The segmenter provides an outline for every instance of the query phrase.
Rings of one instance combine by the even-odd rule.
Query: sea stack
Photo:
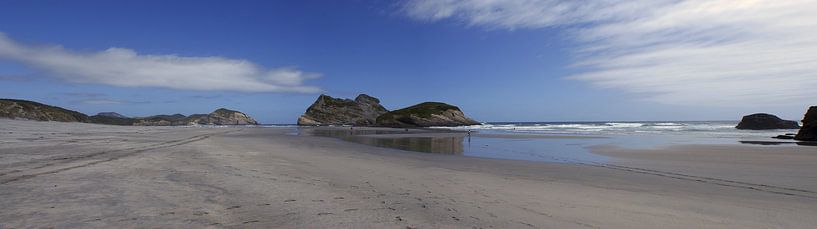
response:
[[[795,121],[784,120],[774,115],[763,113],[758,113],[744,116],[740,122],[736,127],[738,129],[758,130],[779,129],[796,129],[800,128],[799,124]]]
[[[0,117],[14,119],[20,119],[42,121],[74,122],[88,122],[88,116],[82,113],[54,106],[47,105],[31,101],[11,99],[0,99]]]
[[[354,100],[348,99],[334,98],[330,96],[321,94],[318,98],[306,111],[304,115],[300,116],[298,120],[298,125],[343,125],[366,126],[370,126],[375,124],[377,117],[389,111],[380,104],[380,100],[365,94],[358,95]]]
[[[817,141],[817,106],[811,106],[808,110],[804,117],[802,121],[803,125],[796,135],[794,139],[796,140],[809,141]]]
[[[480,123],[468,117],[456,106],[438,102],[426,102],[386,113],[377,118],[376,126],[395,127],[401,128],[412,127],[449,126],[479,125]]]

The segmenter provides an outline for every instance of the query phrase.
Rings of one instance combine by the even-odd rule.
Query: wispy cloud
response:
[[[813,104],[817,95],[817,28],[817,6],[813,0],[774,1],[770,0],[644,0],[623,1],[603,0],[584,1],[579,0],[410,0],[402,4],[402,10],[410,17],[425,21],[449,20],[490,29],[532,29],[548,27],[564,28],[567,37],[575,41],[575,66],[586,71],[568,78],[589,82],[600,87],[624,90],[642,96],[646,99],[670,104],[756,106],[762,105]]]
[[[77,104],[98,105],[109,105],[132,104],[144,104],[151,103],[148,101],[137,101],[109,98],[109,95],[103,93],[85,92],[65,92],[63,93],[56,93],[51,96],[51,99],[56,100],[65,100],[68,102]]]
[[[68,50],[58,46],[36,46],[21,44],[0,33],[0,58],[20,62],[34,68],[46,71],[55,76],[70,82],[101,84],[124,87],[157,87],[184,90],[256,92],[279,92],[312,93],[321,91],[318,87],[306,85],[304,81],[320,77],[320,74],[307,72],[291,67],[265,69],[247,60],[233,59],[218,57],[186,57],[174,55],[149,55],[139,54],[134,50],[123,48],[112,48],[97,52],[80,52]]]

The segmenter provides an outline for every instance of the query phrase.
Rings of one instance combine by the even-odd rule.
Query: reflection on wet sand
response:
[[[817,143],[811,142],[792,141],[792,142],[771,141],[738,141],[743,144],[764,145],[783,145],[794,144],[804,146],[817,146]]]
[[[464,137],[460,135],[432,136],[412,137],[411,134],[417,132],[414,130],[410,131],[388,130],[334,129],[309,129],[303,128],[299,134],[336,138],[344,140],[373,146],[420,152],[432,153],[461,155],[464,151],[463,144]]]
[[[297,135],[304,135],[336,138],[346,141],[380,147],[419,152],[458,155],[519,160],[544,161],[562,163],[597,162],[607,162],[607,157],[590,153],[586,146],[610,143],[617,139],[604,137],[582,136],[523,135],[507,135],[472,133],[456,131],[431,129],[408,129],[341,127],[302,127],[297,129]]]
[[[375,146],[392,148],[429,153],[452,154],[456,154],[458,155],[463,153],[463,137],[410,137],[388,138],[374,138],[363,136],[351,136],[350,141]]]

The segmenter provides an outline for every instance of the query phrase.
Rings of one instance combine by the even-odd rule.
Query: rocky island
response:
[[[377,117],[389,111],[381,105],[379,99],[363,94],[358,95],[354,100],[346,99],[334,98],[330,96],[321,94],[318,98],[297,121],[298,125],[343,125],[370,126],[375,124]]]
[[[377,118],[376,125],[384,127],[397,127],[401,128],[408,127],[452,126],[477,125],[481,123],[467,117],[458,107],[440,102],[425,102],[413,106],[389,112]]]
[[[744,116],[740,122],[735,128],[739,129],[756,130],[781,129],[796,129],[800,128],[798,122],[794,121],[780,119],[780,118],[774,115],[763,113],[757,113],[745,116]]]
[[[476,125],[480,123],[465,116],[458,107],[438,102],[426,102],[390,112],[380,104],[380,100],[365,94],[358,95],[354,100],[335,98],[322,94],[307,110],[305,114],[300,116],[297,123],[302,126],[339,125],[392,127],[402,128],[409,127],[450,126]]]
[[[207,115],[191,115],[189,118],[190,122],[188,124],[195,122],[196,124],[207,125],[256,125],[258,124],[254,119],[247,115],[241,112],[224,108],[220,108]]]

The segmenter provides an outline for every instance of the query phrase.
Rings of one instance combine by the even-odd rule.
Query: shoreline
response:
[[[315,228],[338,227],[417,228],[548,228],[761,228],[765,227],[808,228],[817,224],[817,190],[805,183],[812,181],[812,168],[806,168],[817,155],[804,152],[790,156],[768,155],[761,151],[740,154],[746,147],[726,146],[701,146],[675,149],[639,150],[594,149],[601,153],[637,164],[584,165],[468,157],[414,152],[370,146],[332,138],[292,135],[287,128],[192,128],[110,127],[88,128],[90,124],[46,123],[0,120],[7,133],[0,134],[0,181],[1,227],[186,227]],[[786,166],[766,177],[760,176],[744,181],[745,170]],[[717,163],[711,164],[679,159],[691,155],[714,155]],[[730,157],[742,163],[733,166],[727,163]]]

